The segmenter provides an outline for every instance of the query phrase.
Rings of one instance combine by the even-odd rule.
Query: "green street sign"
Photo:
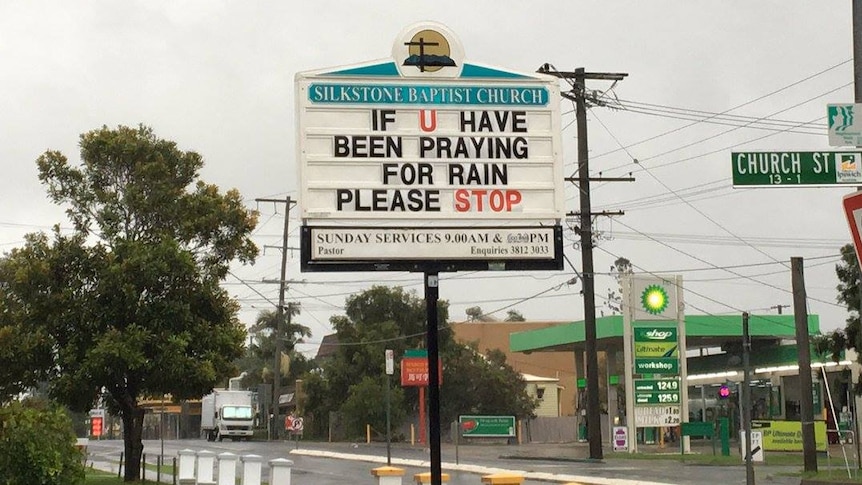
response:
[[[495,416],[473,415],[464,415],[459,417],[459,426],[463,437],[515,437],[515,416]]]
[[[635,358],[635,374],[679,374],[679,358],[660,358]]]
[[[782,186],[811,186],[848,185],[862,185],[862,152],[844,151],[820,151],[816,152],[732,152],[733,187]]]

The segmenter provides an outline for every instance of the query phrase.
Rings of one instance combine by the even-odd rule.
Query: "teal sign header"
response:
[[[497,106],[547,106],[550,96],[548,90],[542,86],[525,86],[499,85],[477,86],[445,85],[402,84],[346,84],[312,83],[308,89],[308,99],[313,104],[353,104],[357,105],[374,104],[418,105],[442,106],[451,105]]]

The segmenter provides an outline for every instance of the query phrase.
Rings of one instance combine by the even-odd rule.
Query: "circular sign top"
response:
[[[464,61],[464,48],[457,36],[447,26],[434,22],[422,22],[407,27],[399,34],[394,43],[392,54],[399,74],[404,77],[427,78],[458,78],[462,72]]]

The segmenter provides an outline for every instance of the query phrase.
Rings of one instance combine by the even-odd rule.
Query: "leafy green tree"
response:
[[[48,151],[37,159],[40,179],[54,203],[64,205],[76,231],[64,236],[56,227],[52,235],[28,234],[24,247],[15,249],[0,263],[0,297],[5,315],[2,324],[37,333],[46,340],[50,365],[42,370],[49,382],[50,395],[74,410],[88,410],[100,395],[123,421],[126,463],[124,480],[133,482],[139,476],[143,446],[141,439],[144,410],[139,405],[139,398],[170,393],[176,399],[199,398],[221,380],[235,374],[233,363],[242,353],[245,331],[236,318],[238,306],[218,284],[227,274],[231,261],[252,262],[258,251],[249,236],[256,224],[256,214],[245,209],[238,191],[222,192],[198,179],[204,161],[199,154],[179,150],[174,142],[158,138],[149,127],[103,127],[80,136],[81,166],[72,166],[61,152]]]
[[[0,483],[7,485],[78,485],[84,483],[84,470],[81,453],[75,446],[76,440],[68,414],[58,406],[31,399],[23,402],[15,402],[0,408],[0,475]]]
[[[358,383],[350,387],[349,393],[340,408],[346,417],[347,432],[351,436],[361,436],[365,431],[366,424],[370,424],[372,429],[385,436],[386,415],[383,400],[385,393],[386,379],[382,376],[363,376]],[[406,417],[404,391],[400,385],[391,385],[390,390],[390,406],[391,410],[390,423],[402,423]]]
[[[348,297],[345,306],[345,315],[334,316],[329,321],[337,333],[339,342],[336,353],[324,362],[319,364],[321,368],[303,377],[306,395],[305,407],[309,416],[310,431],[319,437],[326,432],[329,414],[333,412],[340,412],[352,387],[362,381],[365,376],[377,378],[385,373],[385,349],[392,349],[397,357],[403,354],[405,350],[424,347],[426,327],[425,320],[426,315],[424,300],[417,297],[415,293],[406,291],[399,287],[375,286],[365,291]],[[443,327],[448,315],[448,304],[442,300],[437,302],[441,343],[451,338],[451,331]],[[408,397],[404,403],[408,408],[415,407],[417,399]],[[398,426],[398,422],[392,421],[393,427]],[[397,368],[394,374],[400,375]]]
[[[862,361],[862,329],[860,329],[860,277],[861,279],[859,264],[853,245],[847,244],[841,248],[841,260],[836,266],[836,274],[839,280],[837,301],[845,305],[850,313],[847,319],[845,328],[836,330],[826,334],[812,337],[811,341],[816,351],[822,355],[830,354],[837,360],[844,349],[851,349],[856,350],[860,364]],[[862,382],[855,382],[855,390],[857,394],[862,394]]]
[[[405,350],[425,347],[426,311],[424,300],[400,288],[376,287],[348,298],[345,308],[347,314],[330,319],[338,335],[339,346],[334,356],[321,364],[321,370],[306,376],[307,407],[314,415],[312,420],[314,433],[325,433],[327,416],[333,411],[344,413],[350,432],[356,433],[367,422],[378,428],[381,390],[381,378],[384,374],[385,349],[392,349],[397,357],[403,355]],[[444,376],[441,391],[441,416],[444,422],[456,419],[458,414],[474,412],[488,412],[529,416],[536,405],[529,399],[521,377],[506,362],[503,353],[489,351],[486,356],[454,340],[452,332],[445,324],[448,317],[448,302],[438,301],[439,347]],[[418,410],[417,393],[407,388],[401,405],[402,417]],[[363,404],[375,405],[377,409],[360,411]],[[376,387],[376,402],[367,396],[373,396]],[[393,419],[393,427],[401,423]],[[396,367],[395,376],[401,374]]]
[[[51,352],[48,338],[41,329],[29,329],[13,324],[12,315],[4,301],[0,300],[0,403],[7,401],[21,393],[46,376],[46,371],[49,367],[51,361],[48,357]]]
[[[487,349],[485,354],[480,353],[474,345],[455,344],[448,347],[443,356],[445,377],[441,390],[441,417],[443,423],[456,421],[460,414],[514,415],[520,418],[531,417],[538,403],[527,395],[525,383],[519,373],[506,363],[506,355],[497,349]]]

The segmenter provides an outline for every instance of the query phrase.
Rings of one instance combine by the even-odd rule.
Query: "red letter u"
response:
[[[436,114],[436,110],[427,110],[430,114],[430,120],[428,120],[426,114],[426,110],[419,110],[419,114],[420,126],[421,130],[425,132],[432,132],[436,130],[437,122]],[[430,122],[427,125],[426,122]]]

